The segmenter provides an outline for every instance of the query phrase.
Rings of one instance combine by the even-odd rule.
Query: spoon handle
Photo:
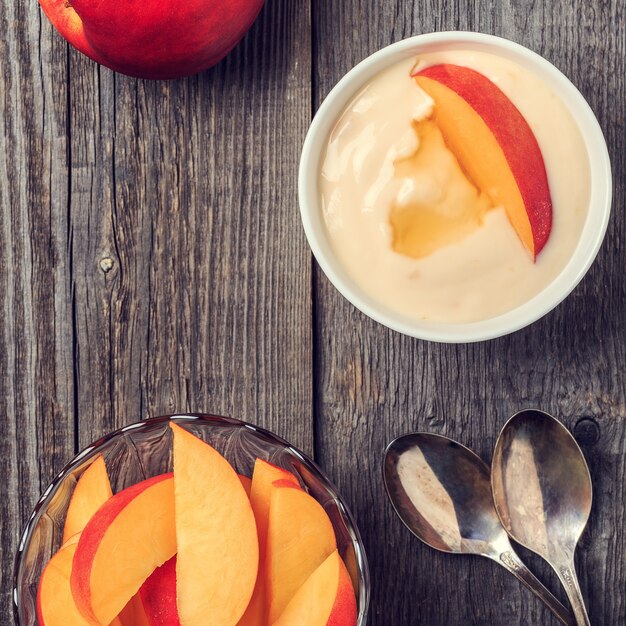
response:
[[[545,603],[561,623],[567,626],[576,626],[577,622],[571,612],[565,607],[558,600],[534,575],[524,564],[519,558],[515,552],[511,550],[506,550],[499,555],[498,562],[509,571],[534,594]]]
[[[572,606],[576,620],[578,626],[590,626],[589,618],[587,613],[575,570],[573,560],[567,565],[556,566],[555,570],[566,591],[568,597]]]

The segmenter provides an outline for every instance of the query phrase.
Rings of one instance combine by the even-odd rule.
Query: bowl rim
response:
[[[124,426],[108,433],[93,442],[77,453],[54,477],[37,501],[23,528],[14,556],[12,596],[14,623],[20,625],[19,607],[20,599],[19,581],[24,553],[47,502],[58,490],[66,476],[76,469],[88,458],[109,442],[130,432],[173,421],[177,423],[212,423],[216,426],[228,426],[247,429],[257,433],[288,450],[311,471],[329,493],[343,517],[355,551],[359,578],[359,589],[357,593],[358,609],[357,617],[359,626],[363,626],[367,623],[371,594],[371,581],[368,561],[363,540],[353,515],[334,484],[316,462],[298,448],[274,433],[264,428],[248,422],[234,418],[205,413],[184,412],[147,418]]]
[[[366,315],[391,329],[412,337],[443,343],[468,343],[493,339],[520,330],[547,314],[565,299],[582,279],[595,259],[604,239],[610,217],[612,197],[612,178],[609,152],[601,127],[586,99],[568,78],[544,57],[517,43],[497,36],[468,31],[445,31],[417,35],[404,39],[383,48],[364,59],[343,76],[324,99],[313,119],[304,141],[299,165],[298,194],[302,223],[308,241],[317,262],[330,281],[343,296]],[[319,204],[318,184],[319,170],[329,134],[346,105],[371,78],[390,65],[421,51],[450,50],[454,49],[490,52],[516,62],[547,82],[569,111],[578,128],[587,153],[590,175],[590,195],[586,218],[577,244],[569,260],[553,280],[537,294],[517,307],[491,318],[467,323],[451,323],[416,320],[388,308],[359,287],[337,260],[329,240]]]

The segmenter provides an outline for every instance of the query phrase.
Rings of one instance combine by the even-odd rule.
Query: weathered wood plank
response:
[[[600,425],[600,440],[587,450],[596,494],[592,518],[579,553],[578,565],[593,624],[618,624],[626,621],[624,559],[626,544],[620,530],[624,522],[625,385],[626,351],[624,346],[626,286],[623,279],[625,220],[620,209],[624,202],[624,157],[622,149],[625,111],[624,12],[623,3],[521,3],[375,2],[315,0],[313,14],[315,85],[314,101],[319,103],[338,79],[367,54],[402,37],[434,30],[458,29],[479,30],[512,38],[544,55],[572,78],[590,101],[606,133],[614,165],[616,208],[605,244],[594,267],[573,295],[557,310],[533,326],[510,337],[478,345],[445,346],[413,340],[387,330],[366,318],[340,297],[317,267],[314,271],[316,375],[318,383],[316,410],[316,449],[319,461],[330,470],[352,505],[365,538],[373,572],[372,624],[396,626],[403,624],[555,624],[551,615],[509,575],[485,560],[446,556],[428,549],[406,531],[387,504],[380,473],[383,448],[395,436],[414,429],[446,434],[469,445],[489,461],[498,431],[510,414],[523,407],[537,406],[561,416],[572,429],[580,417],[592,416]],[[537,558],[530,562],[557,593],[556,579]]]
[[[24,523],[43,487],[71,456],[74,448],[74,399],[71,285],[69,268],[66,100],[67,47],[40,16],[38,4],[30,3],[4,3],[0,8],[0,73],[3,81],[0,90],[0,225],[0,471],[2,475],[0,490],[0,623],[12,623],[11,594],[14,550]]]
[[[33,3],[0,7],[2,89],[0,155],[2,226],[0,233],[0,386],[3,484],[1,512],[2,591],[0,621],[9,624],[12,562],[17,538],[37,496],[74,451],[74,439],[80,447],[115,427],[149,415],[192,410],[226,414],[257,422],[312,451],[311,260],[299,222],[296,198],[296,162],[311,111],[309,4],[284,1],[268,3],[251,32],[225,62],[198,77],[164,83],[139,81],[110,72],[69,49]]]
[[[72,225],[76,303],[79,438],[82,446],[109,429],[146,416],[193,410],[225,414],[261,423],[307,449],[312,449],[312,394],[310,258],[299,223],[296,198],[296,162],[311,111],[309,7],[307,3],[269,2],[248,36],[222,64],[198,77],[170,82],[140,81],[101,69],[74,53],[71,58]]]
[[[10,623],[10,572],[15,541],[37,495],[73,451],[75,397],[81,446],[115,426],[147,415],[189,409],[219,412],[260,422],[305,448],[312,448],[311,405],[310,265],[296,211],[295,164],[311,106],[308,2],[269,2],[250,35],[223,64],[199,77],[167,83],[148,83],[112,74],[71,51],[68,64],[67,48],[34,6],[0,6],[0,69],[2,76],[0,159],[2,226],[0,233],[0,395],[3,486],[1,497],[2,623]],[[579,564],[594,622],[610,624],[625,621],[623,539],[616,531],[624,524],[624,324],[624,220],[616,213],[599,260],[576,293],[548,318],[516,336],[476,346],[435,346],[396,335],[365,319],[339,296],[319,273],[315,275],[317,415],[315,446],[319,460],[334,476],[360,518],[372,564],[374,585],[373,624],[550,623],[550,615],[491,563],[430,553],[404,531],[384,500],[379,471],[382,448],[394,435],[418,427],[464,440],[488,459],[499,427],[512,411],[532,403],[562,415],[571,427],[584,414],[598,419],[601,438],[588,451],[596,492],[592,522],[584,539]],[[508,36],[538,50],[569,74],[589,98],[607,133],[614,161],[617,208],[624,202],[624,160],[620,147],[625,112],[624,13],[616,1],[596,6],[530,3],[381,3],[315,0],[316,102],[358,60],[386,43],[417,32],[448,28],[478,29]]]

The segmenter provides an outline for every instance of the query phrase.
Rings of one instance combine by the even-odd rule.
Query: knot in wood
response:
[[[598,441],[600,437],[600,427],[598,423],[594,418],[588,417],[579,419],[574,428],[574,437],[581,446],[589,447],[595,445]]]
[[[113,260],[109,257],[105,257],[100,260],[100,269],[106,274],[112,269],[114,264]]]

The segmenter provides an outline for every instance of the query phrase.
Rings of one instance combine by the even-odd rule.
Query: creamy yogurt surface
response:
[[[414,319],[458,323],[486,320],[517,307],[544,289],[563,269],[577,245],[587,213],[590,189],[589,165],[583,140],[568,110],[544,82],[517,64],[492,54],[470,51],[450,51],[422,55],[394,65],[373,79],[344,110],[329,138],[320,173],[321,204],[329,238],[335,254],[358,287],[389,308]],[[418,149],[418,138],[412,122],[429,117],[434,103],[409,75],[417,62],[423,67],[444,62],[469,67],[484,74],[502,90],[522,113],[535,135],[544,158],[553,206],[552,230],[548,242],[534,263],[500,206],[486,213],[481,225],[464,238],[418,259],[394,252],[389,218],[391,207],[413,193],[428,194],[436,183],[427,173],[398,177],[396,163],[411,156]]]

